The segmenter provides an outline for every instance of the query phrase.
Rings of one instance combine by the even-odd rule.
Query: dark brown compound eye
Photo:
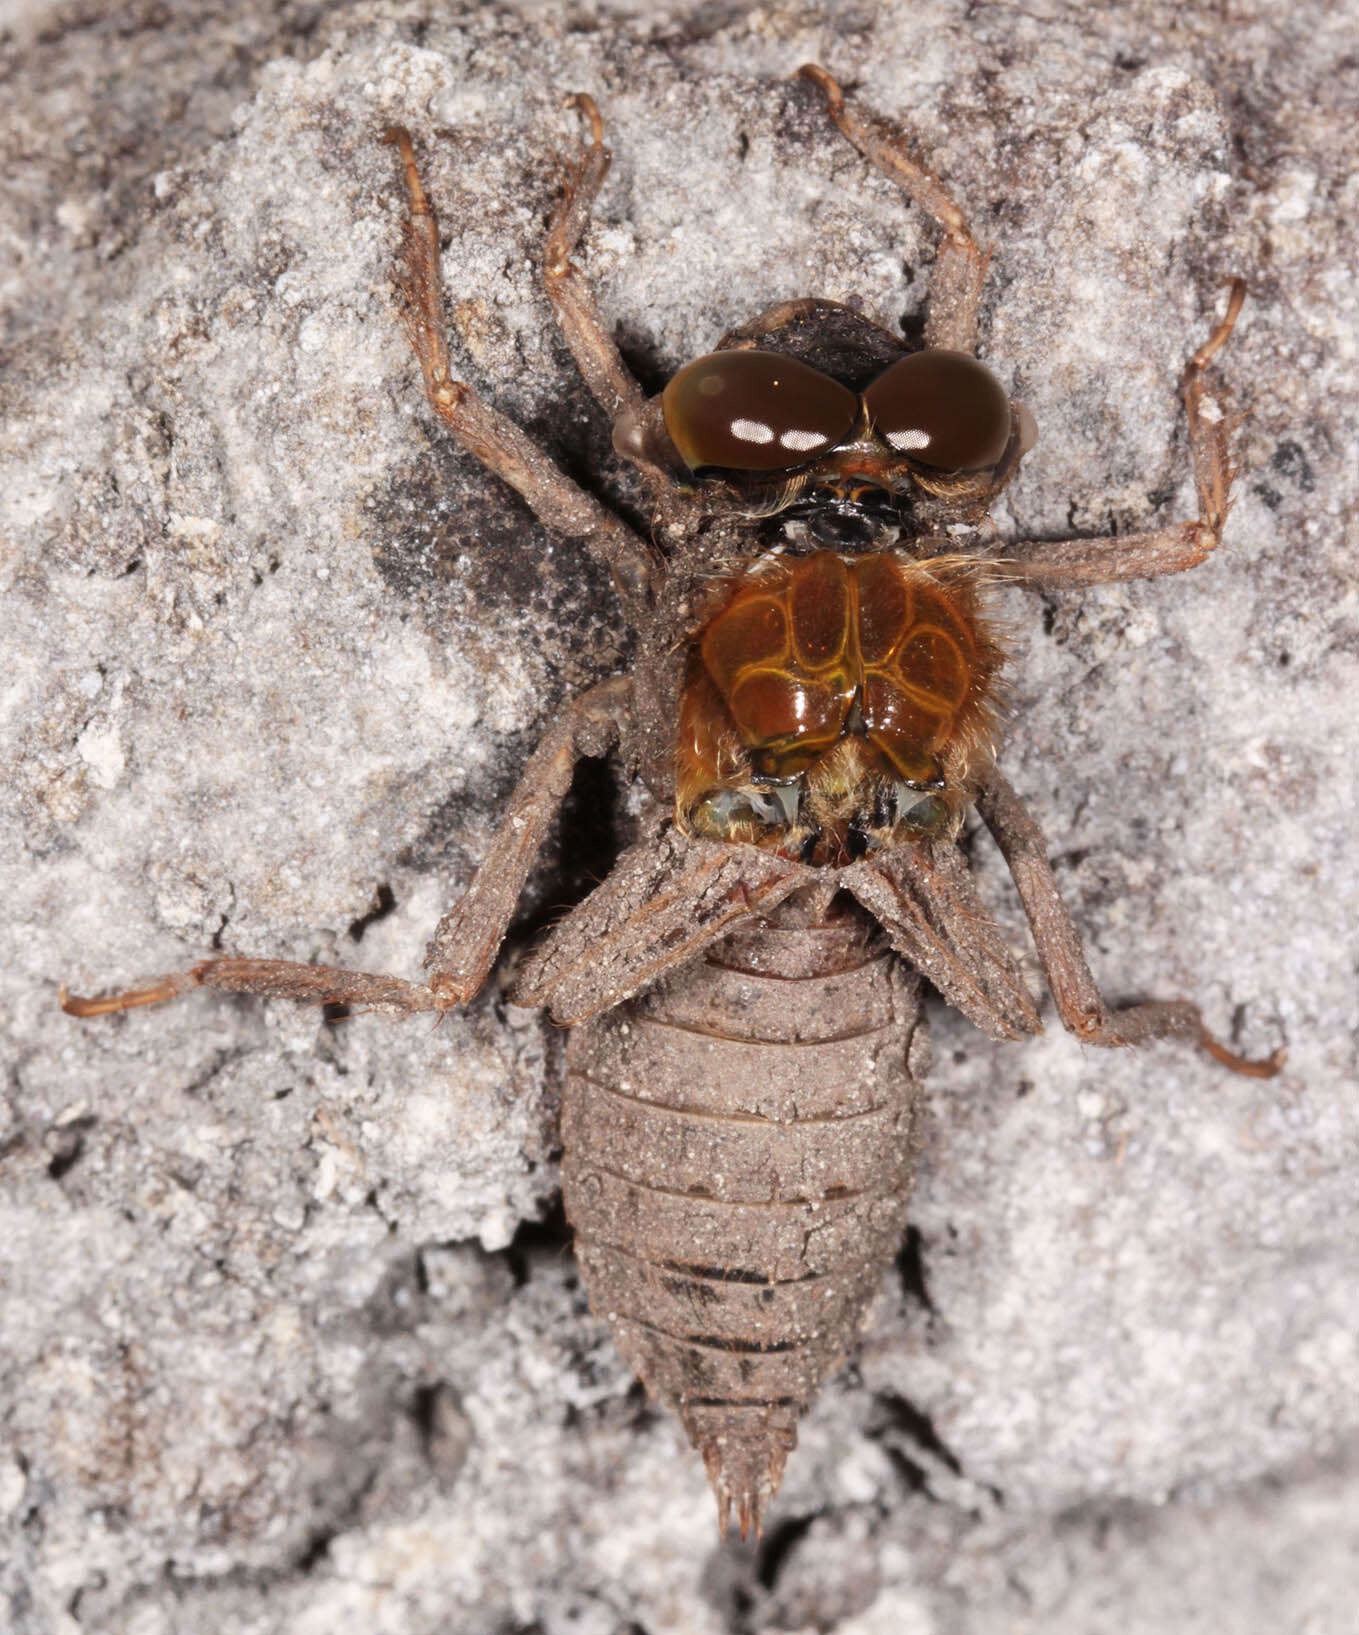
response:
[[[690,470],[709,467],[748,471],[782,471],[810,461],[847,438],[859,414],[859,400],[847,388],[797,360],[766,352],[743,350],[710,354],[686,366],[668,383],[661,398],[666,431]]]
[[[875,431],[896,451],[919,464],[937,470],[971,472],[993,467],[1001,460],[1011,436],[1011,408],[1003,387],[986,367],[967,354],[946,350],[927,350],[901,358],[873,382],[864,393],[864,402]]]

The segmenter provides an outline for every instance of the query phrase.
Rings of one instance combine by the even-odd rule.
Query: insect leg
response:
[[[606,329],[585,276],[571,258],[588,221],[590,211],[608,172],[612,156],[603,143],[603,124],[594,100],[585,93],[576,93],[567,102],[579,108],[590,125],[591,141],[573,168],[553,219],[545,249],[543,268],[545,284],[562,333],[585,382],[612,422],[624,411],[640,414],[645,398]]]
[[[994,769],[975,803],[1007,863],[1025,911],[1045,976],[1064,1026],[1084,1043],[1106,1047],[1130,1046],[1165,1038],[1189,1039],[1235,1073],[1268,1078],[1280,1071],[1284,1057],[1281,1049],[1265,1060],[1250,1060],[1233,1053],[1207,1030],[1198,1007],[1189,1001],[1148,1002],[1115,1009],[1109,1007],[1097,987],[1071,916],[1060,896],[1047,856],[1042,833],[1008,782]]]
[[[1243,280],[1233,278],[1226,311],[1208,339],[1193,355],[1185,371],[1184,395],[1199,507],[1199,519],[1128,535],[1069,541],[1025,543],[991,565],[997,576],[1028,590],[1046,591],[1141,578],[1152,578],[1196,567],[1217,549],[1229,507],[1232,473],[1229,444],[1234,422],[1224,417],[1209,419],[1203,414],[1202,397],[1204,369],[1231,333],[1246,295]]]
[[[857,861],[840,876],[844,886],[879,922],[896,952],[934,984],[944,998],[993,1039],[1017,1039],[1043,1030],[1034,1005],[1017,965],[981,906],[972,877],[956,845],[910,844]]]
[[[404,252],[395,276],[407,332],[422,369],[428,401],[462,446],[515,489],[544,524],[570,537],[578,538],[610,568],[629,617],[636,623],[646,609],[659,558],[653,547],[560,471],[511,420],[481,400],[467,385],[452,378],[446,336],[437,221],[420,182],[409,132],[394,127],[385,138],[396,145],[402,159],[411,212],[405,226]]]
[[[63,986],[58,995],[61,1008],[73,1017],[86,1018],[159,1003],[200,988],[291,999],[312,1004],[343,1004],[400,1015],[442,1008],[438,999],[428,988],[396,977],[280,960],[227,958],[204,961],[188,970],[161,978],[151,985],[90,999],[70,995]]]
[[[846,107],[839,83],[821,66],[809,63],[798,70],[798,75],[817,85],[827,98],[829,114],[840,131],[876,169],[900,186],[907,196],[930,216],[945,233],[932,276],[924,339],[926,347],[973,352],[976,344],[978,308],[990,255],[978,246],[961,211],[934,176],[910,157],[900,134]]]
[[[446,1010],[466,1001],[480,988],[494,960],[531,865],[569,787],[578,757],[605,754],[613,747],[630,706],[631,683],[619,677],[600,684],[573,702],[562,719],[550,729],[529,761],[488,854],[465,896],[440,923],[425,957],[432,976],[428,987],[389,975],[268,959],[228,958],[209,960],[144,986],[96,998],[73,997],[62,987],[59,1003],[68,1014],[86,1018],[162,1002],[199,988],[285,998],[316,1004],[345,1004],[396,1015]]]
[[[480,988],[494,960],[534,860],[570,786],[576,761],[585,756],[605,756],[614,746],[631,711],[632,687],[627,678],[614,678],[599,684],[572,702],[562,719],[550,728],[527,763],[486,856],[465,895],[439,922],[424,959],[440,1008],[463,1003]]]

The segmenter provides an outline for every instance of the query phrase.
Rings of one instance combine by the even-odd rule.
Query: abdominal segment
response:
[[[885,947],[868,918],[849,906],[824,911],[791,898],[635,997],[570,1029],[562,1110],[563,1199],[593,1311],[607,1318],[618,1350],[656,1398],[676,1409],[708,1469],[724,1534],[729,1514],[755,1530],[779,1485],[798,1421],[860,1335],[885,1272],[902,1245],[915,1144],[915,1106],[926,1055],[917,977]]]
[[[730,594],[693,640],[681,706],[677,755],[677,819],[690,833],[760,845],[810,863],[833,865],[955,825],[989,749],[992,686],[1000,655],[980,620],[972,569],[953,559],[922,562],[894,554],[846,558],[827,550],[805,557],[768,559],[728,585]]]

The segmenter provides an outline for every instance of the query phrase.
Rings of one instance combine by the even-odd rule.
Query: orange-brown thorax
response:
[[[971,573],[957,565],[886,554],[847,558],[826,550],[809,556],[767,559],[730,584],[731,594],[694,639],[681,709],[677,765],[677,815],[682,826],[694,832],[770,845],[817,862],[833,862],[947,826],[971,792],[967,787],[989,730],[988,694],[999,657],[980,620]]]

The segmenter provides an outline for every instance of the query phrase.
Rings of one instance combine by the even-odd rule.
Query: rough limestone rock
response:
[[[499,1631],[1069,1632],[1080,1635],[1350,1628],[1359,1509],[1355,869],[1357,134],[1353,4],[978,8],[947,0],[856,5],[182,4],[9,6],[0,39],[3,677],[0,878],[0,1625],[15,1635]],[[838,138],[795,67],[822,61],[884,117],[906,120],[996,256],[986,299],[987,359],[1036,416],[1042,439],[994,519],[1002,538],[1108,532],[1186,516],[1193,499],[1175,380],[1238,272],[1252,292],[1219,374],[1242,421],[1237,502],[1221,555],[1185,578],[1008,601],[1011,717],[1005,766],[1044,822],[1058,876],[1112,997],[1191,995],[1244,1051],[1289,1050],[1280,1078],[1247,1082],[1171,1045],[1122,1056],[1086,1052],[1054,1026],[1030,1046],[994,1046],[940,1004],[913,1229],[864,1350],[808,1418],[760,1552],[719,1551],[704,1473],[675,1422],[648,1407],[585,1305],[554,1209],[559,1033],[501,997],[517,952],[609,865],[608,774],[588,773],[531,890],[498,981],[462,1015],[398,1024],[204,996],[94,1024],[62,1017],[55,993],[135,982],[221,949],[416,973],[426,937],[475,864],[531,742],[569,693],[623,664],[627,639],[600,574],[442,436],[425,406],[388,281],[403,207],[386,124],[410,125],[442,216],[455,364],[587,483],[627,509],[636,495],[553,327],[536,261],[575,121],[562,93],[595,94],[617,158],[582,254],[628,357],[650,386],[776,298],[819,293],[912,328],[936,246],[928,226]],[[980,885],[1037,976],[1001,864],[979,837]]]

